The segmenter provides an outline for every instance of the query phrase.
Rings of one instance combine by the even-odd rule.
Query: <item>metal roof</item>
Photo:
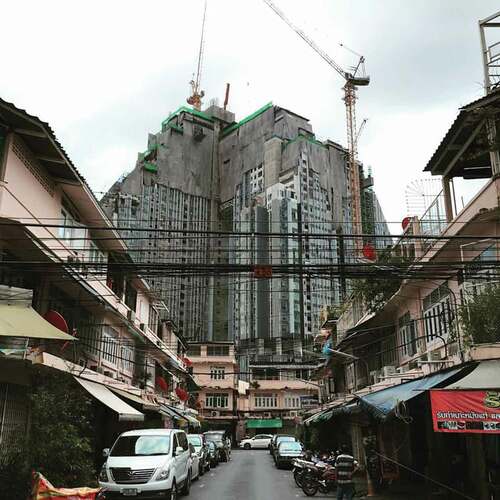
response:
[[[434,175],[447,175],[451,177],[476,178],[486,178],[491,176],[491,170],[488,139],[487,140],[486,119],[495,115],[500,111],[500,90],[497,90],[462,107],[459,113],[424,169],[425,172],[430,172]]]
[[[39,162],[45,167],[50,174],[56,178],[79,181],[87,185],[85,180],[73,164],[52,130],[49,124],[10,103],[0,98],[0,127],[5,129],[9,132],[14,132],[22,138],[29,148],[34,154]]]

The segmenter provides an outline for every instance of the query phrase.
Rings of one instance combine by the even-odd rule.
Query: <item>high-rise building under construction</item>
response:
[[[140,155],[133,171],[116,182],[102,200],[103,205],[130,240],[131,252],[137,260],[150,263],[173,262],[177,263],[236,264],[262,267],[292,265],[298,269],[297,273],[254,279],[253,274],[232,276],[183,276],[161,277],[150,280],[168,306],[171,317],[184,337],[195,340],[219,340],[234,339],[242,349],[254,349],[256,354],[301,355],[303,342],[318,332],[321,306],[340,303],[346,292],[345,282],[325,276],[317,277],[307,271],[310,265],[332,265],[355,258],[353,240],[346,238],[340,249],[336,235],[351,232],[351,201],[347,150],[334,141],[318,141],[307,118],[270,103],[241,121],[235,123],[234,114],[217,106],[212,106],[202,112],[184,106],[163,120],[160,132],[149,135],[147,150]],[[379,207],[367,176],[361,175],[361,191],[369,190],[363,213],[371,222],[364,227],[375,229],[375,215],[370,207]],[[198,231],[225,231],[235,233],[229,238]],[[156,229],[182,231],[168,237],[157,234]],[[256,233],[253,237],[240,237],[239,233]],[[133,231],[141,227],[140,236]],[[382,216],[377,208],[377,220]]]

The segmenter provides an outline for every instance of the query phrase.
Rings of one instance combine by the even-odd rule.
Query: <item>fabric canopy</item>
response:
[[[304,425],[309,425],[313,423],[317,423],[328,420],[331,418],[332,414],[332,409],[330,408],[328,409],[324,409],[316,413],[310,417],[305,420],[304,421]]]
[[[246,421],[246,428],[282,428],[283,424],[281,419],[251,419]]]
[[[161,405],[161,410],[168,416],[174,419],[179,420],[185,420],[189,423],[194,427],[201,427],[201,424],[198,419],[187,413],[185,410],[167,405]]]
[[[172,409],[170,406],[162,404],[160,408],[161,412],[175,420],[180,420],[184,419],[184,417]]]
[[[0,307],[0,337],[18,337],[42,339],[51,339],[67,341],[76,340],[73,336],[63,332],[48,322],[34,310],[31,306],[2,304]]]
[[[446,387],[446,390],[468,390],[481,389],[485,390],[494,389],[500,389],[500,360],[488,360],[480,362],[472,372],[456,382]]]
[[[382,420],[387,418],[394,410],[400,402],[406,402],[419,395],[424,391],[431,389],[441,383],[460,372],[464,368],[457,368],[447,371],[434,374],[429,376],[393,386],[361,397],[359,399],[360,404],[366,409]]]
[[[118,414],[120,421],[144,421],[144,415],[123,401],[105,386],[85,379],[74,377],[77,382],[81,385],[96,399]]]

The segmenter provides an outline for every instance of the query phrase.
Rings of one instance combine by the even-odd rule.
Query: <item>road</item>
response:
[[[279,470],[275,467],[271,456],[267,450],[233,450],[230,463],[221,463],[220,465],[193,483],[189,497],[184,497],[190,500],[288,500],[298,498],[307,498],[300,489],[296,487],[290,470]]]

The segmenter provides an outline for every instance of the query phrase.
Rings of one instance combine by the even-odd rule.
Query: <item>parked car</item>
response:
[[[283,441],[279,443],[275,452],[275,463],[277,468],[281,468],[285,466],[291,466],[293,460],[303,457],[303,448],[300,442],[294,441]]]
[[[199,458],[200,465],[199,469],[201,477],[205,472],[210,470],[211,465],[210,463],[209,450],[203,434],[188,434],[188,439],[189,443],[193,445],[197,454]]]
[[[199,479],[200,475],[200,458],[197,453],[195,448],[190,442],[189,445],[190,454],[191,462],[190,470],[191,474],[191,478],[192,480]]]
[[[252,449],[267,449],[271,443],[272,435],[266,434],[259,434],[251,438],[243,439],[240,443],[240,447],[247,450]]]
[[[211,441],[207,441],[207,445],[209,452],[210,466],[212,467],[216,467],[219,463],[220,459],[219,454],[219,450],[216,445],[215,442]]]
[[[114,498],[118,495],[126,496],[161,497],[177,500],[180,493],[188,495],[191,484],[191,468],[192,464],[188,440],[185,432],[177,429],[144,429],[124,432],[117,439],[111,449],[103,449],[103,455],[107,458],[99,474],[99,485],[106,491],[99,497],[103,500],[110,498]]]
[[[230,460],[231,454],[231,441],[226,435],[226,431],[208,431],[203,434],[207,441],[211,441],[215,443],[219,451],[219,455],[220,461],[226,462]]]
[[[275,434],[272,439],[269,447],[270,453],[274,458],[276,450],[279,444],[280,443],[284,441],[293,441],[291,442],[298,440],[293,436],[289,435]]]

